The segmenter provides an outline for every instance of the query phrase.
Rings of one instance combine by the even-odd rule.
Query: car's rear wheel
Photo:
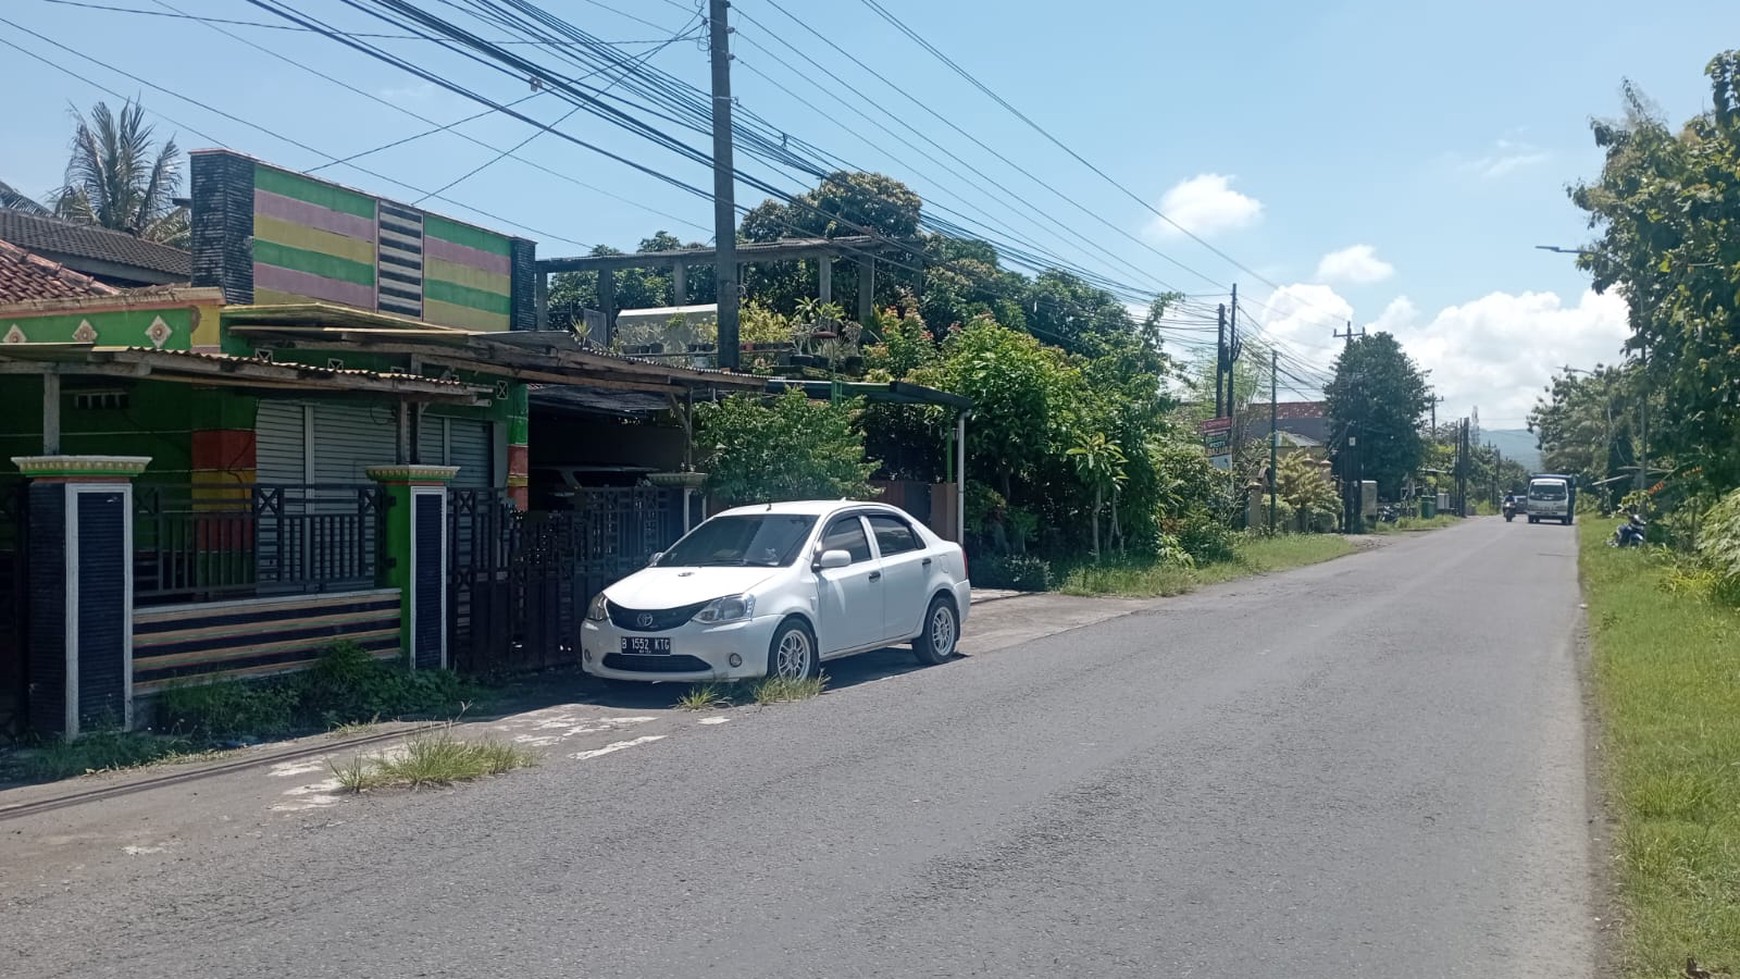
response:
[[[930,604],[925,617],[923,630],[913,643],[914,652],[921,663],[928,665],[938,665],[947,661],[955,654],[959,636],[959,617],[953,602],[943,596],[937,596]]]
[[[814,636],[801,620],[792,619],[783,623],[775,633],[770,645],[767,674],[769,678],[796,680],[812,677],[819,673],[820,663]]]

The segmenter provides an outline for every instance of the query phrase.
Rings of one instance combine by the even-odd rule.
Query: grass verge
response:
[[[449,727],[408,739],[402,752],[382,757],[357,756],[347,761],[331,764],[332,772],[342,788],[352,792],[389,787],[441,786],[503,773],[535,764],[536,756],[529,750],[516,745],[491,740],[468,741],[454,735]]]
[[[1429,531],[1445,528],[1462,522],[1462,518],[1445,514],[1438,514],[1431,518],[1423,518],[1416,516],[1403,516],[1393,523],[1385,523],[1381,521],[1373,521],[1367,524],[1372,532],[1382,534]]]
[[[1067,574],[1059,591],[1080,596],[1163,597],[1187,593],[1200,586],[1327,561],[1354,552],[1355,546],[1341,535],[1240,536],[1236,542],[1231,559],[1190,567],[1170,563],[1115,561],[1077,566]]]
[[[208,759],[221,753],[186,738],[134,732],[97,731],[72,741],[55,740],[14,752],[0,765],[0,780],[47,781],[88,774]]]
[[[1740,777],[1740,610],[1715,604],[1706,593],[1676,586],[1682,575],[1671,557],[1661,552],[1606,547],[1607,525],[1587,520],[1580,525],[1580,570],[1587,604],[1595,690],[1602,721],[1604,773],[1617,820],[1614,863],[1622,919],[1620,960],[1625,976],[1650,977],[1680,975],[1689,957],[1717,974],[1740,971]]]

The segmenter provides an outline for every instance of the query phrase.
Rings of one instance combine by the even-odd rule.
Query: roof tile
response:
[[[118,294],[120,290],[36,255],[4,240],[0,240],[0,303],[28,300]]]
[[[69,255],[147,269],[184,278],[191,277],[191,259],[187,251],[107,229],[0,208],[0,238],[31,251]]]

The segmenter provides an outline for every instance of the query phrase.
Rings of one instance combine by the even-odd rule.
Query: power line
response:
[[[284,135],[101,61],[0,16],[0,22],[86,61],[108,69],[142,85],[316,155],[336,160],[334,156],[300,141]],[[540,237],[567,242],[582,248],[590,248],[585,243],[534,228],[448,197],[440,197],[445,202]],[[4,38],[0,38],[0,42],[46,65],[93,86],[115,98],[125,100],[129,97]],[[419,188],[355,164],[345,164],[358,171],[420,194]],[[153,112],[174,124],[186,129],[217,145],[227,145],[223,141],[161,113]]]
[[[42,2],[63,6],[105,12],[122,13],[198,22],[215,25],[229,25],[281,31],[304,32],[309,30],[298,26],[191,14],[177,11],[159,11],[91,2],[87,0],[42,0]],[[414,40],[427,40],[419,35],[355,32],[345,32],[355,37],[379,39]],[[659,42],[654,40],[625,40],[602,42],[626,46]],[[558,44],[563,42],[505,40],[498,43],[511,44]]]
[[[927,113],[1054,195],[1112,230],[1173,265],[1212,284],[1221,285],[1218,281],[1154,247],[1034,174],[1030,170],[984,142],[938,112],[927,102],[912,94],[792,13],[776,0],[766,0],[770,5],[843,56],[865,70]],[[764,25],[748,14],[741,14],[745,19],[765,29]]]
[[[428,124],[436,125],[435,129],[341,158],[329,158],[328,162],[304,171],[311,174],[335,165],[350,165],[353,160],[442,131],[453,131],[453,135],[492,151],[499,149],[495,145],[452,129],[457,125],[499,111],[493,108],[442,126],[433,120],[399,104],[356,86],[234,33],[215,24],[206,24],[214,31],[362,97]],[[527,166],[582,188],[676,222],[706,230],[692,222],[577,179],[567,174],[515,155],[513,159]],[[506,104],[515,107],[543,93],[535,93]],[[180,12],[165,0],[153,1],[175,12]],[[563,236],[549,236],[554,240],[577,243]],[[352,167],[366,173],[373,172]]]
[[[877,0],[861,0],[865,5],[999,105],[1117,189],[1165,222],[1248,275],[1278,291],[1282,287],[1189,230],[1086,158],[1011,104],[890,12]],[[777,0],[767,0],[780,10]]]

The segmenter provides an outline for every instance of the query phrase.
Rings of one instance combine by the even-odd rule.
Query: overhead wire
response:
[[[97,59],[0,16],[0,23],[14,28],[75,57],[110,70],[139,84],[318,156],[336,160],[335,156],[301,141],[277,132]],[[584,248],[591,247],[582,242],[535,228],[455,199],[440,197],[445,202],[539,237],[562,241]],[[115,98],[124,100],[129,98],[115,90],[5,38],[0,38],[0,44],[5,44],[37,61],[93,86]],[[421,189],[392,177],[352,163],[345,165],[360,172],[414,192],[421,193]],[[217,145],[227,145],[224,141],[158,112],[165,119]]]

